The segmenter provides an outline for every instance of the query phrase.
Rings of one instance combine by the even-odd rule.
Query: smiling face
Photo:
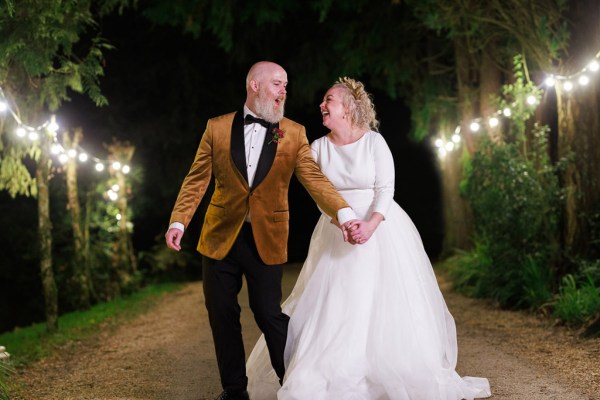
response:
[[[286,99],[287,73],[282,67],[276,64],[268,62],[262,62],[254,65],[249,72],[247,82],[247,97],[246,104],[255,114],[271,123],[277,123],[283,118],[285,101]]]
[[[323,119],[323,125],[333,131],[350,126],[350,120],[348,119],[346,106],[344,105],[345,93],[344,89],[339,87],[333,87],[326,92],[323,102],[320,105],[320,109]]]

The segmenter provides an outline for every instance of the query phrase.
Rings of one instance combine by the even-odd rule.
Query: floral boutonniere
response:
[[[274,128],[272,131],[272,135],[271,139],[268,143],[268,144],[273,143],[279,143],[280,140],[284,138],[284,131],[278,128]]]

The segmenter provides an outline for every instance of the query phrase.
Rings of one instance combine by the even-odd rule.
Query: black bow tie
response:
[[[268,128],[271,124],[265,120],[260,118],[255,117],[250,114],[247,114],[244,119],[244,123],[245,125],[249,124],[256,123],[260,124],[266,128]]]

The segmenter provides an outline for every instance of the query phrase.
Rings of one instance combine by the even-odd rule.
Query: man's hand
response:
[[[184,232],[179,229],[175,228],[170,228],[165,235],[165,238],[167,247],[171,249],[176,251],[180,251],[181,249],[180,242]]]
[[[341,228],[344,236],[344,241],[349,243],[353,245],[359,244],[359,242],[354,238],[352,233],[356,228],[357,225],[363,221],[356,219],[355,219],[347,221]]]
[[[374,232],[377,227],[378,223],[373,221],[354,220],[352,221],[348,221],[345,225],[348,232],[349,237],[349,241],[354,244],[363,244],[367,242],[370,238]]]

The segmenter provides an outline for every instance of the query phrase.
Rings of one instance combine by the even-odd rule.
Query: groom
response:
[[[257,323],[265,337],[273,367],[280,379],[284,376],[283,354],[289,317],[281,312],[281,297],[282,264],[287,261],[287,243],[289,228],[288,186],[293,172],[322,210],[340,223],[345,236],[344,225],[355,219],[353,212],[322,173],[312,157],[304,126],[283,117],[286,97],[287,72],[275,63],[263,61],[252,66],[246,78],[247,97],[242,111],[223,115],[209,120],[192,165],[184,180],[172,212],[169,229],[165,236],[167,246],[179,252],[181,238],[205,193],[212,176],[215,180],[215,190],[206,213],[197,250],[203,255],[203,283],[205,302],[209,316],[223,391],[217,399],[248,399],[245,360],[240,321],[240,307],[236,298],[242,286],[242,275],[246,276],[250,305]]]

